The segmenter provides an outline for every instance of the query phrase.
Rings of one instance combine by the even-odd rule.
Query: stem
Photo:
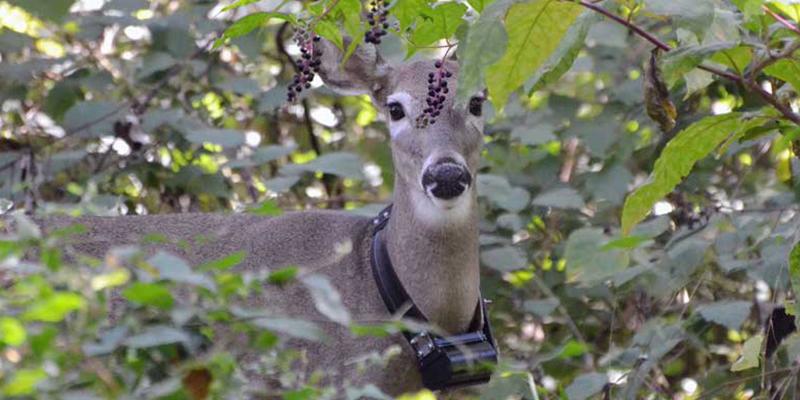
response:
[[[787,119],[800,126],[800,116],[792,111],[787,105],[783,104],[776,98],[762,88],[752,79],[747,80],[740,76],[714,67],[699,64],[698,68],[719,76],[726,78],[741,85],[755,93],[765,101],[776,109]],[[670,46],[643,29],[628,21],[586,0],[580,0],[579,4],[584,7],[592,10],[607,17],[624,26],[659,48],[667,52],[673,49]],[[793,45],[785,51],[780,54],[784,55],[789,49],[789,55],[797,48]],[[763,66],[766,66],[775,61],[771,61]]]
[[[579,4],[605,16],[630,29],[659,48],[665,51],[669,51],[673,49],[670,46],[643,29],[603,8],[585,0],[581,0]]]
[[[761,7],[765,12],[771,16],[778,22],[785,26],[788,29],[800,35],[800,29],[789,21],[773,11],[765,5]]]

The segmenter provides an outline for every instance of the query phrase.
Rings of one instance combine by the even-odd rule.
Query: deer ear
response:
[[[338,93],[345,95],[370,94],[380,105],[388,95],[387,88],[392,68],[380,55],[373,44],[360,44],[350,57],[343,64],[344,53],[335,45],[328,40],[322,39],[319,43],[322,49],[321,63],[319,73],[325,84]],[[351,42],[350,38],[345,38],[343,48],[347,49]]]

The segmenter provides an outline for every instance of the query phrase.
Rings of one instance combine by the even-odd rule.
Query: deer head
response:
[[[386,119],[391,136],[391,145],[395,174],[395,202],[400,198],[410,201],[421,220],[431,223],[455,222],[466,217],[475,205],[475,177],[479,162],[483,128],[482,105],[485,93],[475,93],[466,106],[455,105],[455,84],[458,78],[458,66],[455,62],[417,61],[393,65],[384,61],[373,45],[361,45],[342,65],[342,52],[332,43],[322,40],[323,51],[320,74],[325,84],[341,94],[368,94]],[[430,88],[431,83],[440,84],[440,74],[448,87],[434,94]]]

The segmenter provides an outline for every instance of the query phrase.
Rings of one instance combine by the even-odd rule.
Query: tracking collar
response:
[[[480,298],[468,333],[444,337],[425,331],[417,332],[403,331],[404,336],[414,350],[424,386],[431,391],[485,383],[489,381],[493,368],[497,363],[498,354],[486,310],[486,299]],[[401,317],[427,323],[427,318],[408,295],[397,275],[390,259],[386,245],[382,237],[382,232],[390,218],[392,205],[388,205],[374,220],[371,263],[373,275],[382,298],[389,312],[394,314],[401,309],[406,309]]]

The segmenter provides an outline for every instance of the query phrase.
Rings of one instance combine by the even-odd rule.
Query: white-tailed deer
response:
[[[484,94],[479,92],[462,108],[454,104],[458,67],[454,62],[419,61],[397,65],[386,64],[372,45],[361,46],[340,69],[343,54],[329,42],[320,41],[324,49],[319,73],[326,84],[341,94],[368,94],[385,116],[391,135],[391,148],[395,171],[393,205],[390,216],[378,238],[408,295],[432,324],[451,334],[462,334],[473,327],[479,302],[479,270],[478,215],[475,179],[482,142],[483,119],[480,112]],[[175,246],[167,248],[197,265],[238,251],[246,251],[247,257],[239,267],[242,271],[263,271],[292,265],[327,276],[356,320],[387,320],[391,317],[372,272],[373,235],[379,225],[376,220],[341,212],[318,211],[290,213],[275,218],[236,214],[185,214],[112,217],[48,218],[42,222],[46,229],[76,223],[84,224],[89,231],[77,239],[79,250],[101,258],[112,246],[139,242],[143,234],[158,233],[175,241],[189,240],[200,235],[212,235],[212,240],[187,252]],[[353,338],[346,328],[333,322],[321,322],[329,338],[325,343],[305,343],[311,366],[333,374],[337,382],[357,384],[373,383],[391,395],[421,389],[422,383],[414,351],[402,334],[384,338]],[[282,315],[325,321],[304,285],[292,285],[282,289],[268,288],[265,295],[246,305]],[[372,351],[380,351],[397,344],[403,351],[384,369],[371,369],[365,374],[345,365],[350,359]],[[452,85],[431,94],[430,81],[441,87],[440,77]]]

